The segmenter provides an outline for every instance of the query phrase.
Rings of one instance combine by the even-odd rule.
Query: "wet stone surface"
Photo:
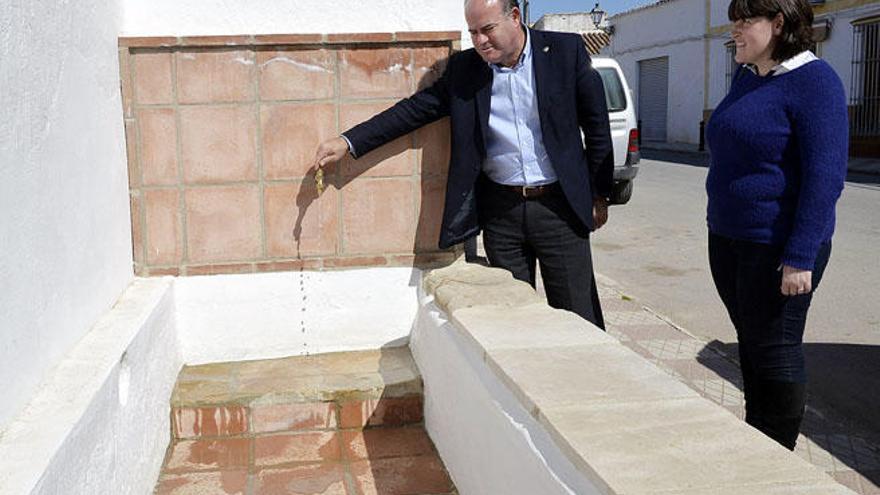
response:
[[[423,424],[422,381],[407,347],[373,351],[329,354],[279,359],[194,366],[182,369],[172,400],[173,439],[154,493],[158,495],[214,494],[267,495],[452,495],[458,494]]]

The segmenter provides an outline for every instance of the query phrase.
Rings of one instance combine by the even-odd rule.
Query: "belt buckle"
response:
[[[541,190],[541,186],[519,186],[522,188],[522,192],[523,198],[528,199],[532,197],[529,193],[531,191],[537,192]]]

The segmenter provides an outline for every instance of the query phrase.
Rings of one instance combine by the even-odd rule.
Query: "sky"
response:
[[[529,0],[530,16],[529,22],[536,22],[544,13],[559,13],[588,12],[595,6],[596,0]],[[630,9],[634,7],[654,2],[654,0],[599,0],[600,9],[604,10],[611,15]],[[520,0],[520,4],[523,5],[523,0]]]

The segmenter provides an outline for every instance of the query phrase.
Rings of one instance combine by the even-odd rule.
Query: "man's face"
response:
[[[510,67],[516,64],[519,55],[522,48],[524,34],[521,27],[521,22],[519,9],[514,7],[508,15],[503,14],[503,0],[472,0],[467,4],[465,15],[472,41],[475,48],[481,57],[487,62]]]

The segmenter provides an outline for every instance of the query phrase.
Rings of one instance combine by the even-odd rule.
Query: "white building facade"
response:
[[[652,142],[699,144],[701,124],[726,94],[734,67],[727,14],[728,1],[723,0],[665,0],[610,17],[613,35],[606,53],[618,60],[632,86],[642,128],[643,141]],[[874,115],[880,84],[880,71],[875,61],[880,43],[880,0],[832,0],[814,4],[814,29],[817,55],[826,60],[835,70],[844,83],[852,115],[866,121],[861,127],[867,132],[869,142],[877,126],[871,126],[871,121],[880,121],[880,114]],[[853,128],[854,142],[859,140],[857,129]]]

